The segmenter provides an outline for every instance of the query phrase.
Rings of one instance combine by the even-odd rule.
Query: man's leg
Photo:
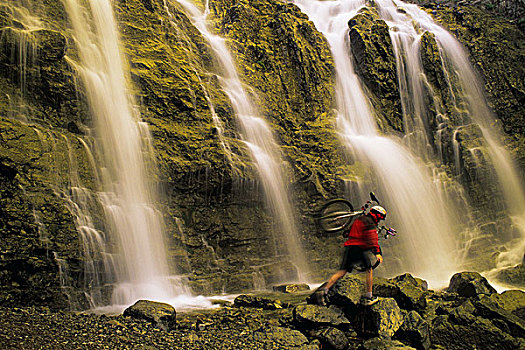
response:
[[[372,290],[373,292],[373,270],[370,268],[365,271],[365,292],[363,296],[362,295],[361,303],[365,305],[372,305],[378,301],[378,297],[373,297]]]
[[[365,271],[365,292],[368,294],[366,295],[371,297],[373,288],[373,269],[370,268]]]
[[[339,270],[334,274],[332,275],[324,287],[324,288],[327,292],[338,280],[344,276],[347,272],[346,270]]]

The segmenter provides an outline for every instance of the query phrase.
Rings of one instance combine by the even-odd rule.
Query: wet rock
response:
[[[294,293],[306,291],[310,290],[310,287],[306,284],[285,284],[283,285],[273,286],[273,291],[285,293]]]
[[[273,310],[287,308],[291,306],[287,303],[283,303],[282,301],[276,299],[276,300],[259,297],[251,295],[240,295],[234,299],[234,305],[238,307],[245,307],[260,308],[266,310]]]
[[[396,302],[393,298],[381,298],[378,302],[371,306],[360,306],[355,316],[355,330],[367,337],[373,336],[377,336],[380,338],[390,339],[400,327],[403,323],[404,319],[403,314]]]
[[[329,291],[327,296],[330,303],[341,306],[349,311],[345,310],[346,315],[353,310],[359,303],[362,293],[364,289],[364,284],[357,276],[353,275],[347,275],[339,280]]]
[[[124,310],[123,315],[133,317],[133,318],[145,320],[164,330],[169,330],[175,328],[176,324],[176,311],[170,304],[155,302],[147,300],[139,300],[133,305]]]
[[[438,345],[442,346],[448,350],[473,349],[483,350],[506,349],[520,349],[524,345],[522,341],[514,338],[509,334],[504,332],[488,320],[481,317],[474,316],[463,310],[455,310],[452,314],[437,316],[432,323],[432,346]]]
[[[518,288],[525,288],[525,264],[521,264],[505,269],[499,272],[496,277],[498,281],[500,281],[506,284],[514,286]]]
[[[268,343],[270,344],[275,343],[276,346],[281,349],[295,349],[308,350],[308,340],[305,335],[298,331],[286,328],[273,326],[268,328],[262,329],[260,331],[254,332],[253,336],[255,340],[264,343]]]
[[[334,307],[329,308],[316,305],[310,305],[297,305],[293,310],[293,315],[294,319],[297,323],[307,327],[329,326],[340,327],[344,327],[348,328],[350,322],[343,314],[340,310]]]
[[[317,339],[324,345],[323,348],[338,350],[342,350],[347,349],[348,345],[349,345],[349,341],[347,337],[344,332],[339,329],[332,327],[322,327],[311,332],[310,334]]]
[[[431,344],[430,341],[430,328],[428,323],[415,311],[410,311],[405,315],[403,323],[399,329],[395,334],[395,338],[402,340],[417,349],[429,349]]]
[[[472,314],[482,317],[489,320],[499,328],[515,337],[525,337],[525,321],[499,306],[490,296],[484,295],[480,295],[478,299],[474,299],[472,303],[476,310]],[[521,305],[525,308],[525,303]]]
[[[387,339],[377,338],[373,338],[364,342],[363,347],[360,349],[367,350],[390,350],[394,349],[399,350],[417,350],[414,348],[404,344],[400,341]]]
[[[396,62],[392,42],[389,33],[388,25],[379,16],[376,9],[366,7],[361,9],[359,14],[352,18],[348,23],[350,29],[349,34],[352,53],[355,59],[357,73],[362,76],[364,82],[370,90],[372,102],[385,118],[378,121],[381,127],[388,126],[398,131],[403,131],[401,102],[399,96],[399,89],[396,74]]]
[[[501,308],[525,320],[525,292],[518,290],[509,290],[499,294],[491,294],[489,298]]]
[[[464,297],[470,297],[475,296],[479,294],[492,294],[497,292],[488,282],[485,277],[476,272],[461,272],[453,275],[450,281],[447,291],[451,292],[455,292]]]
[[[426,281],[414,278],[411,274],[405,274],[404,275],[398,276],[390,280],[375,279],[373,289],[374,287],[374,294],[384,297],[389,297],[394,298],[400,307],[409,310],[422,310],[426,308],[427,304],[426,298],[428,286]]]

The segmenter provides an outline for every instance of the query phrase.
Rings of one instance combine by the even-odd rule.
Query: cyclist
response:
[[[373,277],[373,266],[383,262],[382,252],[378,242],[378,237],[377,226],[380,221],[385,219],[387,214],[386,210],[380,206],[373,206],[368,213],[357,218],[351,226],[347,235],[348,239],[344,244],[345,248],[340,268],[336,273],[332,275],[326,284],[321,288],[321,292],[326,295],[331,287],[348,272],[351,272],[354,267],[360,265],[365,267],[365,292],[362,296],[360,302],[364,305],[372,305],[378,301],[378,298],[372,295]]]

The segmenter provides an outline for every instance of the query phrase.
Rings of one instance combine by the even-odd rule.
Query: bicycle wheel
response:
[[[324,204],[319,213],[319,219],[318,217],[319,224],[322,229],[327,232],[333,232],[341,230],[345,228],[350,222],[355,213],[354,213],[352,204],[348,201],[344,199],[333,199]]]

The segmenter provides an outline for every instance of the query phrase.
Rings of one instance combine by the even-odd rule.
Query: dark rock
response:
[[[324,345],[323,348],[338,350],[342,350],[347,349],[348,345],[349,345],[349,341],[347,337],[344,332],[339,329],[332,327],[321,327],[323,328],[316,329],[310,333],[314,337],[317,339]]]
[[[428,286],[426,281],[415,278],[409,274],[405,274],[389,280],[385,280],[376,278],[373,285],[374,294],[384,297],[393,297],[401,308],[411,310],[422,310],[426,308],[427,304],[426,298]]]
[[[501,271],[497,274],[496,279],[499,281],[509,285],[514,286],[517,288],[525,288],[525,266],[523,263],[512,267],[508,268]]]
[[[359,303],[362,293],[364,289],[364,284],[357,276],[348,274],[341,279],[329,290],[328,294],[329,302],[338,305],[345,308],[345,313],[348,314],[347,310],[351,312]]]
[[[309,304],[325,306],[327,306],[328,298],[326,293],[325,295],[324,287],[326,284],[326,282],[320,286],[311,294],[306,298],[306,302]]]
[[[449,288],[448,286],[447,291],[451,292],[455,292],[464,297],[470,297],[475,296],[479,294],[492,294],[497,292],[488,282],[485,277],[476,272],[461,272],[453,275],[450,281]]]
[[[287,328],[279,327],[274,326],[274,327],[265,328],[253,333],[254,339],[260,342],[265,343],[271,344],[275,343],[276,346],[281,349],[304,349],[306,350],[308,345],[308,340],[305,335],[298,331]]]
[[[518,290],[509,290],[499,294],[491,294],[489,298],[501,308],[525,320],[525,292]]]
[[[441,315],[436,317],[432,322],[431,338],[433,346],[438,345],[442,346],[448,350],[476,349],[481,350],[507,349],[512,350],[522,348],[523,344],[519,340],[504,332],[489,321],[481,317],[474,316],[464,311],[459,310],[450,315]]]
[[[525,321],[502,308],[489,296],[485,295],[480,295],[478,299],[471,301],[476,310],[472,313],[492,321],[494,324],[499,326],[504,331],[515,337],[525,337]],[[525,304],[521,306],[525,308]]]
[[[285,284],[283,285],[273,286],[273,291],[285,293],[295,293],[310,290],[310,287],[306,284]]]
[[[377,338],[373,338],[364,342],[362,350],[390,350],[394,349],[401,350],[415,350],[415,348],[409,346],[404,344],[400,341],[387,339]]]
[[[279,300],[268,299],[266,298],[249,295],[240,295],[234,299],[234,305],[238,307],[245,307],[260,308],[266,310],[274,310],[279,309],[286,308],[290,307],[290,305]]]
[[[293,316],[295,321],[299,324],[309,327],[329,326],[338,327],[344,327],[348,328],[350,324],[349,320],[344,316],[340,310],[334,307],[328,308],[316,305],[297,305],[293,310]]]
[[[359,333],[366,337],[377,336],[380,338],[385,338],[390,339],[400,327],[403,323],[403,314],[401,310],[394,299],[390,298],[380,298],[379,301],[371,306],[360,306],[355,314],[354,329]]]
[[[133,305],[124,310],[123,315],[139,319],[145,320],[164,330],[169,330],[175,328],[176,324],[176,310],[171,305],[147,300],[139,300]]]
[[[419,350],[420,349],[426,350],[430,348],[430,328],[428,323],[415,311],[410,311],[405,315],[403,323],[399,329],[395,334],[395,338],[399,339]]]
[[[397,131],[403,131],[401,100],[400,102],[396,66],[396,61],[388,26],[385,21],[380,18],[375,8],[366,7],[361,9],[359,13],[349,21],[349,37],[351,44],[351,50],[356,62],[356,71],[362,78],[371,93],[371,101],[384,118],[378,122],[381,128],[387,128],[385,124]]]

